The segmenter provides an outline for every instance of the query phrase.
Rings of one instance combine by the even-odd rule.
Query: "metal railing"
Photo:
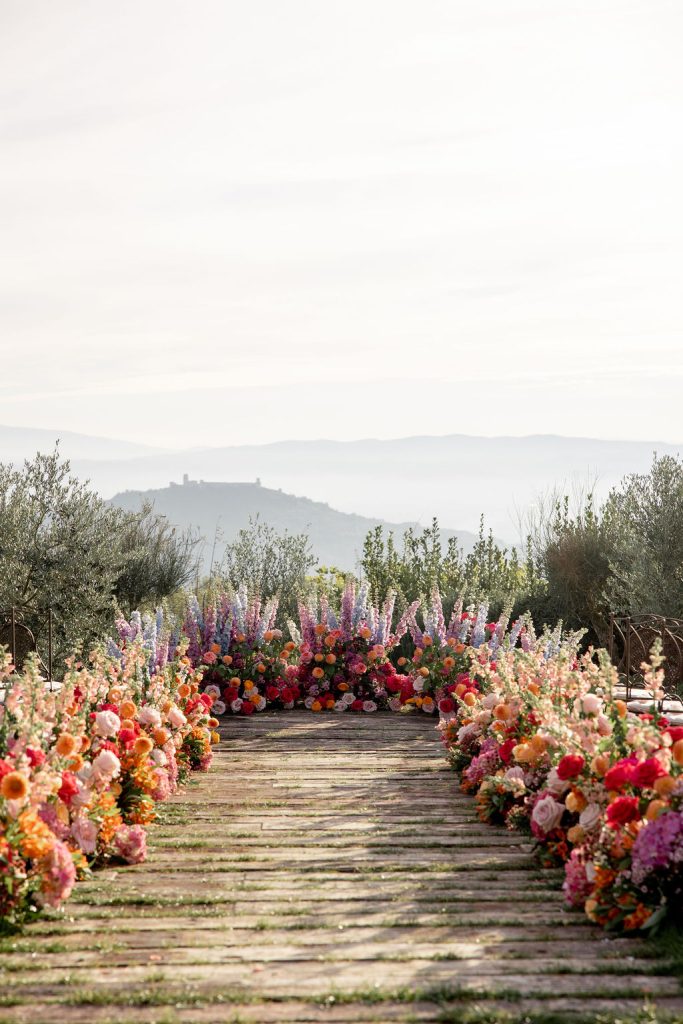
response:
[[[680,693],[683,688],[683,620],[648,613],[630,616],[610,615],[608,650],[612,661],[624,678],[628,699],[630,699],[633,682],[642,679],[641,664],[648,661],[655,640],[660,639],[665,660],[663,664],[665,687],[669,695]]]
[[[12,661],[16,668],[21,669],[28,654],[33,653],[38,653],[38,645],[33,632],[23,620],[27,612],[34,618],[44,616],[47,623],[47,663],[40,659],[49,683],[53,683],[53,653],[54,631],[54,617],[52,609],[18,608],[14,606],[7,609],[0,609],[0,646],[5,646],[9,648]]]

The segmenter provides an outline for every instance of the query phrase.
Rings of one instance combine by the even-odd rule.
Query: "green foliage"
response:
[[[607,601],[615,611],[628,614],[651,612],[678,618],[683,618],[683,460],[669,456],[659,458],[655,455],[649,475],[629,475],[622,481],[621,488],[612,491],[605,506],[604,520],[609,526],[612,537],[610,552],[610,578],[606,586]]]
[[[449,538],[444,546],[437,519],[420,534],[409,528],[403,535],[401,546],[397,546],[393,533],[385,535],[381,525],[369,532],[365,541],[362,562],[363,574],[370,584],[374,599],[380,600],[389,589],[395,589],[399,595],[399,606],[429,594],[437,586],[443,597],[446,610],[461,596],[466,603],[489,600],[493,611],[527,598],[539,585],[533,560],[521,561],[516,550],[509,551],[496,542],[491,532],[486,534],[482,516],[478,539],[472,551],[465,556],[454,538]]]
[[[251,594],[258,594],[264,599],[277,595],[280,600],[278,615],[281,622],[296,617],[298,600],[305,594],[309,585],[307,579],[309,571],[317,561],[311,550],[309,538],[304,534],[279,533],[272,527],[258,518],[250,520],[249,527],[240,530],[235,540],[227,546],[218,574],[219,580],[236,588],[244,583]]]
[[[102,636],[113,624],[116,598],[130,608],[161,599],[187,579],[191,564],[192,538],[176,536],[161,517],[154,516],[149,508],[138,514],[127,513],[107,505],[94,491],[71,475],[69,461],[61,460],[57,449],[51,454],[38,454],[21,468],[0,464],[0,608],[15,607],[20,618],[30,627],[38,640],[41,653],[45,656],[48,606],[53,611],[55,628],[55,665],[81,645],[86,646]]]

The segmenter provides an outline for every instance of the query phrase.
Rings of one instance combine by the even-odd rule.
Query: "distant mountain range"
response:
[[[130,511],[138,511],[145,502],[151,502],[158,513],[166,516],[171,523],[181,527],[196,526],[204,539],[202,562],[204,571],[208,572],[213,557],[214,564],[221,559],[226,543],[234,539],[241,528],[257,517],[279,530],[292,534],[307,533],[320,564],[350,570],[357,569],[362,553],[363,543],[368,531],[379,525],[401,537],[406,528],[414,523],[394,523],[336,511],[325,504],[264,487],[254,483],[209,483],[188,480],[184,485],[172,485],[162,489],[143,491],[133,490],[117,494],[111,500],[112,504]],[[460,546],[466,551],[471,549],[476,537],[468,531],[459,531],[457,535]],[[442,540],[455,535],[455,531],[442,530]]]
[[[62,452],[71,459],[75,473],[90,480],[106,498],[127,490],[147,491],[166,488],[171,480],[180,483],[185,473],[196,480],[253,484],[258,478],[263,486],[255,497],[282,490],[288,496],[307,495],[310,515],[319,504],[375,521],[429,523],[433,516],[462,538],[476,531],[481,512],[496,535],[515,542],[519,539],[517,519],[540,495],[556,486],[563,490],[594,488],[600,498],[626,474],[648,471],[654,449],[661,454],[681,453],[683,445],[654,442],[611,441],[542,435],[524,437],[416,436],[392,440],[328,441],[285,441],[271,444],[192,449],[175,451],[57,431],[39,431],[0,427],[0,460],[16,461],[33,454],[38,446],[47,451],[60,436]],[[214,518],[207,525],[213,537]]]

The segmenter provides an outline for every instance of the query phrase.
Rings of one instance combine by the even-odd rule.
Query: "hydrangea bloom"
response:
[[[664,813],[641,829],[635,841],[632,851],[632,879],[638,885],[645,883],[650,875],[659,871],[673,872],[683,870],[683,811],[670,811]]]

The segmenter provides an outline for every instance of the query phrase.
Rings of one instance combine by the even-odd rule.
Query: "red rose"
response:
[[[566,781],[577,777],[582,771],[585,765],[585,759],[580,755],[573,755],[569,754],[562,757],[557,767],[557,775],[561,780]]]
[[[633,767],[631,775],[631,783],[640,788],[652,788],[656,779],[666,774],[664,769],[658,760],[654,757],[641,762]]]
[[[631,783],[633,770],[638,763],[636,757],[628,757],[620,760],[613,765],[604,776],[604,785],[609,790],[621,790],[626,785]]]
[[[30,764],[32,768],[41,766],[45,762],[46,756],[42,750],[27,747],[25,752]]]
[[[223,696],[226,703],[231,704],[238,697],[239,693],[238,689],[235,687],[228,687],[223,690]]]
[[[664,731],[671,737],[671,741],[672,745],[679,740],[683,739],[683,726],[668,726]]]
[[[392,677],[387,677],[385,684],[387,690],[392,693],[399,693],[403,684],[403,678],[397,675],[393,675]]]
[[[266,687],[265,695],[268,701],[272,702],[278,699],[280,692],[276,686],[270,685]]]
[[[452,713],[455,709],[455,705],[454,701],[450,698],[442,698],[439,702],[438,706],[440,711],[445,714]]]
[[[356,698],[350,706],[352,711],[361,711],[363,708],[363,701]]]
[[[619,796],[607,807],[606,817],[607,823],[610,828],[616,829],[623,825],[640,818],[639,805],[639,800],[635,797]]]
[[[59,798],[64,804],[69,805],[74,797],[79,791],[78,781],[73,773],[65,770],[62,774],[62,782],[58,794]]]
[[[209,709],[213,706],[214,698],[211,694],[206,693],[202,693],[199,698],[200,702],[204,704],[207,709]]]
[[[242,704],[241,709],[242,714],[249,715],[253,713],[255,709],[255,705],[249,700],[244,700]]]

